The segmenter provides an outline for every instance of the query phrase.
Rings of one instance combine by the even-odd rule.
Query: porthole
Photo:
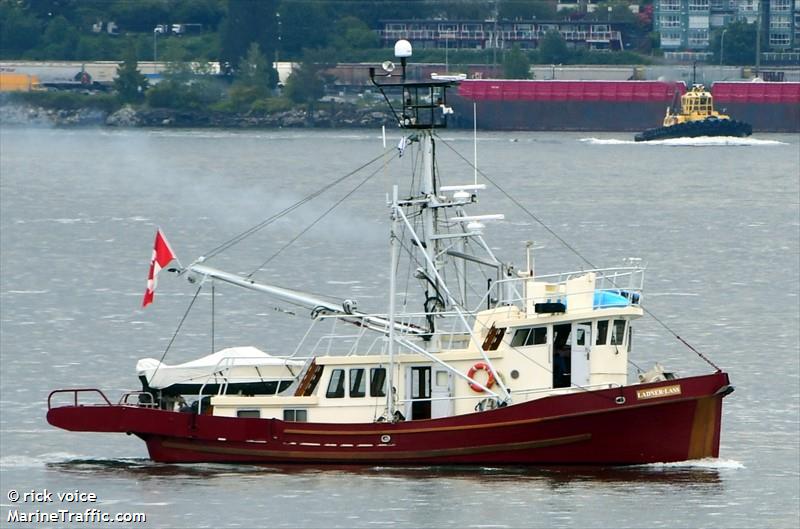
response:
[[[390,442],[391,440],[391,436],[389,435],[383,434],[380,439],[382,441],[380,442],[385,444]]]
[[[518,379],[519,377],[519,371],[515,369],[510,372],[511,379]]]

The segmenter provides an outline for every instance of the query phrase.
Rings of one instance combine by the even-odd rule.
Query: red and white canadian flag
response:
[[[152,258],[150,265],[146,291],[142,303],[143,308],[153,302],[156,285],[156,279],[159,272],[171,261],[176,258],[163,233],[158,229],[156,234]]]

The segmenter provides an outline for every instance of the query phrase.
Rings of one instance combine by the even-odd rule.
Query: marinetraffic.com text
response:
[[[94,506],[98,501],[96,493],[77,490],[63,491],[50,491],[46,488],[39,490],[34,489],[23,491],[12,489],[8,490],[6,497],[14,505],[8,509],[6,520],[7,524],[82,523],[90,524],[107,523],[147,523],[146,513],[110,513]]]

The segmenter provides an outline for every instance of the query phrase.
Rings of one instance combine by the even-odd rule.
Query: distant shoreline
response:
[[[324,102],[315,110],[310,112],[301,106],[270,113],[238,113],[124,106],[115,110],[86,106],[74,108],[50,108],[2,97],[0,101],[0,126],[37,126],[63,128],[84,127],[118,128],[225,129],[239,130],[260,129],[375,129],[384,126],[391,129],[396,127],[395,117],[384,108],[337,102]],[[576,131],[636,132],[661,122],[663,111],[662,104],[554,101],[550,102],[510,101],[484,101],[478,116],[479,129],[498,131]],[[798,106],[791,104],[771,104],[727,103],[728,113],[752,125],[755,132],[793,133],[799,131]],[[452,103],[456,113],[448,123],[450,129],[472,129],[471,101],[453,98]]]
[[[266,129],[279,128],[373,128],[395,123],[389,112],[346,104],[327,105],[310,112],[303,108],[297,108],[265,115],[227,113],[211,111],[137,108],[125,106],[114,112],[88,107],[72,109],[55,109],[4,100],[0,106],[0,122],[4,125],[33,125],[63,127],[80,127],[91,126],[127,128],[132,127],[196,128]]]

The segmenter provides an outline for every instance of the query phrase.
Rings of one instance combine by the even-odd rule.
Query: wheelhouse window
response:
[[[597,335],[595,345],[606,345],[608,333],[608,320],[599,320],[597,323]]]
[[[349,370],[349,396],[358,398],[366,396],[366,385],[365,368],[355,368]]]
[[[237,411],[237,417],[242,418],[260,418],[260,410],[248,409],[241,409]]]
[[[283,414],[283,420],[289,422],[307,422],[307,410],[303,409],[284,409]]]
[[[343,398],[345,395],[345,373],[343,369],[334,369],[331,374],[331,376],[327,390],[326,395],[327,398]]]
[[[522,328],[515,331],[511,344],[512,347],[520,347],[534,345],[547,344],[547,327],[532,327],[530,328]]]
[[[624,336],[625,332],[626,320],[614,320],[611,335],[611,345],[624,345]]]
[[[370,368],[370,395],[374,397],[385,397],[386,395],[385,383],[386,379],[386,368]]]

